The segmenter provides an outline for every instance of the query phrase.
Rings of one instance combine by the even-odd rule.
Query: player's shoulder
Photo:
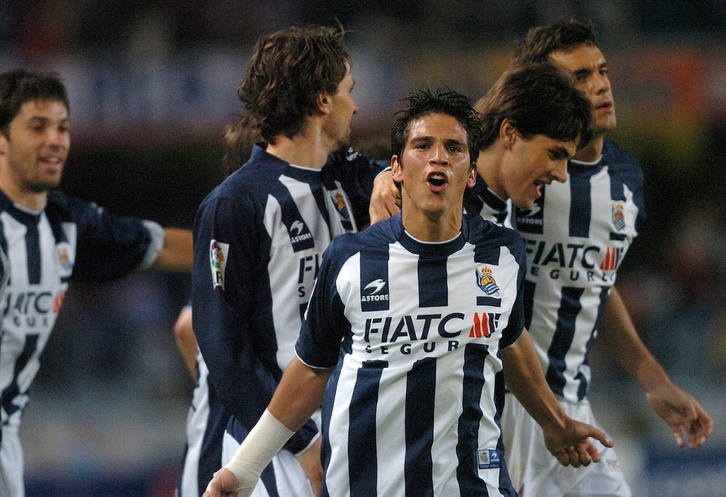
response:
[[[612,175],[620,178],[625,183],[630,185],[635,188],[642,186],[644,179],[642,169],[638,161],[631,154],[614,142],[606,139],[603,145],[603,161]]]
[[[508,227],[502,226],[484,218],[475,213],[466,213],[462,219],[462,227],[465,238],[471,243],[475,245],[489,244],[513,246],[513,247],[525,244],[520,235],[514,230]]]
[[[204,207],[210,204],[225,203],[236,205],[243,205],[248,207],[252,204],[264,202],[272,188],[272,183],[278,183],[283,166],[276,161],[271,161],[264,157],[260,158],[253,155],[248,162],[231,174],[211,191],[199,206]]]
[[[101,207],[94,203],[67,194],[59,190],[52,190],[48,192],[46,208],[46,212],[59,217],[64,220],[76,220],[91,213],[95,214],[101,210]]]
[[[399,213],[391,218],[377,222],[361,232],[341,234],[335,237],[326,251],[332,256],[338,257],[347,258],[356,253],[368,249],[373,249],[377,247],[383,247],[395,242],[402,235],[403,231]]]
[[[603,151],[602,153],[603,157],[609,166],[634,167],[640,168],[639,162],[627,151],[619,145],[611,140],[605,139],[603,143]]]

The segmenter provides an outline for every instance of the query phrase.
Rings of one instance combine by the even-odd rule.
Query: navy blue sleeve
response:
[[[104,209],[94,204],[70,197],[58,195],[54,195],[50,198],[46,212],[49,218],[57,216],[62,222],[71,222],[76,225],[77,247],[75,263],[72,279],[78,281],[106,281],[120,278],[137,269],[143,260],[151,243],[151,235],[143,224],[143,220],[137,218],[113,216]]]
[[[223,405],[247,430],[251,430],[269,403],[279,381],[260,360],[256,350],[263,341],[250,319],[255,301],[253,297],[260,279],[265,277],[269,248],[265,230],[261,223],[262,216],[261,207],[247,197],[237,198],[211,198],[202,203],[197,213],[193,229],[194,243],[194,261],[192,273],[192,307],[193,327],[199,347],[209,370],[212,383]],[[295,453],[305,448],[317,431],[313,422],[309,422],[289,440],[285,448]]]
[[[352,209],[357,226],[364,227],[370,223],[369,208],[374,181],[378,174],[390,165],[390,158],[386,160],[376,160],[360,154],[350,147],[347,151],[339,151],[329,155],[324,171],[323,181],[327,183],[327,180],[332,179],[339,181],[343,189],[353,204]]]
[[[526,256],[524,243],[519,235],[510,229],[502,228],[513,235],[507,245],[514,258],[519,269],[517,276],[517,295],[510,316],[507,326],[502,333],[502,337],[500,341],[500,347],[504,348],[515,342],[521,334],[524,327],[525,316],[524,315],[524,286],[526,270]]]

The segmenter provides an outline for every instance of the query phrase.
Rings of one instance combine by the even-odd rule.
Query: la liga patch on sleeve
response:
[[[218,242],[216,240],[212,239],[210,243],[210,263],[212,275],[213,288],[220,286],[224,291],[224,282],[227,259],[229,248],[229,244]]]

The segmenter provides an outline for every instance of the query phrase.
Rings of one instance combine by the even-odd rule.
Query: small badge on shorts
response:
[[[499,468],[501,463],[499,455],[497,451],[493,449],[485,449],[481,450],[478,450],[477,453],[478,469],[486,469]]]

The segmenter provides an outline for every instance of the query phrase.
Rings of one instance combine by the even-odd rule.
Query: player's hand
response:
[[[546,447],[564,467],[570,465],[574,467],[587,466],[592,462],[600,462],[600,455],[598,450],[591,438],[598,439],[605,447],[612,447],[613,443],[605,433],[591,425],[567,418],[565,427],[549,433],[544,433]]]
[[[234,473],[227,468],[222,468],[215,473],[213,478],[208,485],[206,490],[202,497],[249,497],[252,493],[256,485],[256,481],[245,485],[241,485]]]
[[[297,456],[298,461],[309,480],[313,489],[315,496],[319,495],[323,477],[323,472],[320,455],[321,441],[321,437],[318,437],[316,441],[305,451]]]
[[[687,434],[689,441],[689,447],[693,449],[702,446],[706,439],[711,433],[713,425],[712,419],[702,406],[690,395],[671,382],[646,393],[647,400],[653,409],[671,428],[674,434],[676,442],[680,448],[685,446],[685,437],[683,431]]]
[[[377,222],[388,218],[400,212],[398,202],[400,194],[393,181],[391,175],[391,171],[387,170],[379,174],[376,178],[374,184],[369,207],[370,223],[371,225]]]

